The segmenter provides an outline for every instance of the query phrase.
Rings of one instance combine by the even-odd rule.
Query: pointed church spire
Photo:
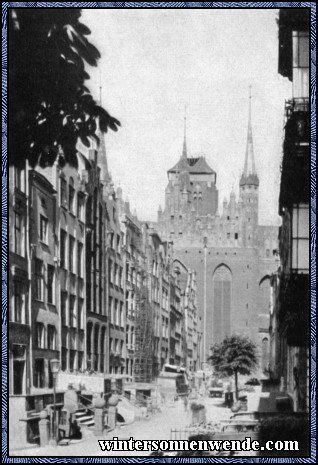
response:
[[[248,184],[252,184],[259,185],[258,177],[256,172],[254,152],[253,143],[252,125],[251,116],[251,102],[252,98],[251,91],[251,84],[249,87],[249,101],[248,120],[247,139],[245,156],[244,169],[243,173],[241,178],[240,185]]]
[[[186,159],[187,159],[187,152],[186,135],[186,106],[185,106],[184,123],[184,135],[183,146],[182,157]]]
[[[101,172],[101,176],[100,177],[101,181],[106,183],[110,181],[111,177],[108,168],[106,149],[106,147],[104,135],[100,129],[98,129],[97,134],[99,138],[99,144],[97,152],[97,163],[100,168]],[[101,107],[102,103],[102,91],[101,76],[101,72],[100,74],[99,99],[99,104]]]
[[[251,121],[251,102],[252,98],[251,91],[251,84],[249,87],[249,105],[248,122],[247,141],[245,157],[244,171],[244,175],[247,176],[250,174],[256,174],[255,163],[253,144],[252,126]]]

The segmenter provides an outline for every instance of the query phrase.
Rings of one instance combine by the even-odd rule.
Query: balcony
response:
[[[284,207],[289,207],[294,204],[303,203],[309,203],[310,193],[309,154],[310,128],[309,107],[309,103],[307,99],[296,99],[286,102],[285,110],[286,118],[284,146],[281,179],[281,186],[279,203],[280,207],[280,213]]]
[[[287,342],[289,346],[305,347],[308,345],[309,337],[310,306],[309,295],[309,274],[290,274],[288,275],[283,275],[280,283],[279,294],[280,307],[278,316],[279,324],[279,332],[285,334],[287,338]]]

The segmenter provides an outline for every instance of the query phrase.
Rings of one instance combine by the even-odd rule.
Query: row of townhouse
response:
[[[286,8],[279,11],[279,73],[283,76],[288,77],[292,84],[292,98],[285,103],[285,127],[279,203],[279,212],[282,218],[282,223],[279,234],[279,251],[281,264],[277,272],[271,276],[272,292],[272,300],[270,320],[270,374],[280,382],[281,389],[292,397],[295,411],[309,411],[309,388],[310,384],[309,367],[310,323],[310,283],[309,279],[310,247],[309,241],[310,233],[310,162],[309,75],[310,43],[309,25],[310,21],[310,9],[300,9]]]
[[[78,168],[63,163],[63,156],[51,167],[9,167],[9,293],[8,334],[9,378],[10,408],[17,419],[15,427],[21,426],[18,421],[25,411],[37,410],[52,402],[53,377],[49,360],[56,359],[60,361],[59,379],[65,382],[59,384],[58,401],[62,401],[63,390],[70,382],[81,388],[80,380],[85,376],[85,388],[90,390],[90,380],[99,375],[126,375],[139,382],[152,382],[166,363],[173,363],[195,369],[200,365],[200,337],[194,285],[190,291],[195,294],[190,306],[185,303],[185,296],[189,294],[189,285],[182,286],[194,273],[183,266],[182,273],[185,277],[182,282],[174,264],[172,244],[163,241],[152,227],[132,214],[128,202],[123,202],[121,189],[115,190],[107,168],[105,148],[103,138],[99,149],[78,147]],[[191,320],[192,327],[187,328],[187,321]]]

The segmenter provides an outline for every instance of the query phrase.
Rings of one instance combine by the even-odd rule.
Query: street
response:
[[[191,419],[190,408],[186,411],[183,402],[180,400],[172,404],[164,406],[160,413],[156,413],[149,419],[144,419],[122,427],[118,427],[103,438],[105,439],[111,439],[116,436],[119,439],[128,439],[132,437],[136,440],[140,439],[145,440],[166,440],[171,439],[171,430],[182,430],[190,424]],[[31,457],[42,456],[115,456],[136,456],[137,454],[127,451],[120,452],[114,451],[101,452],[97,439],[104,439],[94,436],[93,431],[88,431],[81,440],[72,443],[67,446],[48,446],[41,448],[36,447],[31,449],[14,451],[11,456],[27,456]],[[206,406],[207,414],[207,422],[216,422],[229,419],[232,413],[229,409],[223,406],[223,399],[215,399],[205,398],[204,402]],[[150,451],[137,452],[138,456],[150,456]]]

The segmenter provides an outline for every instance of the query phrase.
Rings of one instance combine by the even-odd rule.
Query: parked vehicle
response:
[[[189,378],[186,368],[174,365],[166,364],[163,368],[158,377],[158,384],[162,393],[174,396],[179,396],[188,395],[189,391]]]

